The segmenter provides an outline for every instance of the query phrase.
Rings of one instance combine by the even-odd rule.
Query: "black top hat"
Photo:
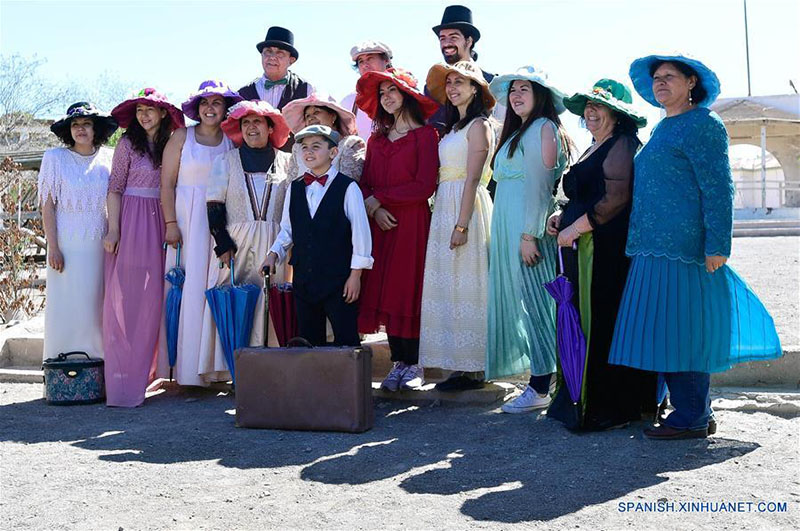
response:
[[[472,13],[470,9],[464,6],[458,5],[452,5],[445,8],[440,25],[432,27],[433,32],[438,35],[439,31],[443,29],[459,29],[466,37],[471,36],[476,43],[480,38],[480,32],[472,23]]]
[[[288,29],[276,26],[274,26],[269,28],[264,40],[255,46],[260,54],[264,48],[270,46],[274,46],[290,52],[291,56],[298,60],[299,54],[294,45],[294,34]]]

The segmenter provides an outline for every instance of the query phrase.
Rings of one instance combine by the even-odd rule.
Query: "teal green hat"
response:
[[[644,127],[647,123],[646,117],[632,107],[632,95],[629,88],[616,80],[605,78],[597,81],[590,91],[577,93],[570,97],[565,97],[563,101],[564,105],[571,113],[582,116],[587,102],[590,101],[604,105],[614,111],[625,115],[632,119],[638,128]]]

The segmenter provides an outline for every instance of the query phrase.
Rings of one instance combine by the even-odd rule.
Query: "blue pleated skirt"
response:
[[[773,320],[761,302],[747,285],[730,267],[724,266],[711,275],[701,265],[660,257],[634,256],[630,267],[609,356],[609,363],[660,372],[721,372],[738,363],[773,359],[783,354]]]

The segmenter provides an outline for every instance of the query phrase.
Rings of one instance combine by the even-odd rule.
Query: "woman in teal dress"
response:
[[[506,103],[508,110],[493,162],[494,178],[497,183],[491,229],[489,264],[488,331],[486,362],[486,378],[494,379],[531,370],[530,384],[522,394],[502,407],[506,413],[523,413],[546,407],[550,402],[549,390],[551,377],[556,369],[555,303],[542,285],[556,277],[556,240],[545,232],[547,218],[555,209],[554,191],[569,159],[569,142],[557,115],[565,110],[562,101],[564,95],[549,85],[546,74],[529,66],[518,69],[515,73],[496,77],[490,84],[490,90],[497,100]]]
[[[689,57],[652,55],[633,61],[629,72],[636,90],[648,103],[665,108],[666,116],[654,129],[649,141],[635,158],[633,200],[626,254],[632,258],[609,356],[609,363],[662,373],[669,390],[673,412],[654,428],[645,430],[645,436],[656,439],[702,438],[717,430],[710,406],[710,373],[724,371],[736,363],[776,358],[783,354],[772,318],[752,291],[726,263],[731,249],[734,188],[729,164],[727,132],[719,116],[708,109],[720,92],[718,77],[702,63]]]

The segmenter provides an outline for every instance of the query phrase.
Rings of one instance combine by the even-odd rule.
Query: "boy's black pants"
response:
[[[323,300],[316,302],[311,302],[294,292],[295,302],[298,321],[299,335],[315,346],[326,345],[326,317],[330,320],[334,336],[333,346],[360,346],[360,341],[357,324],[358,308],[358,301],[350,304],[346,303],[341,290],[337,290]]]

